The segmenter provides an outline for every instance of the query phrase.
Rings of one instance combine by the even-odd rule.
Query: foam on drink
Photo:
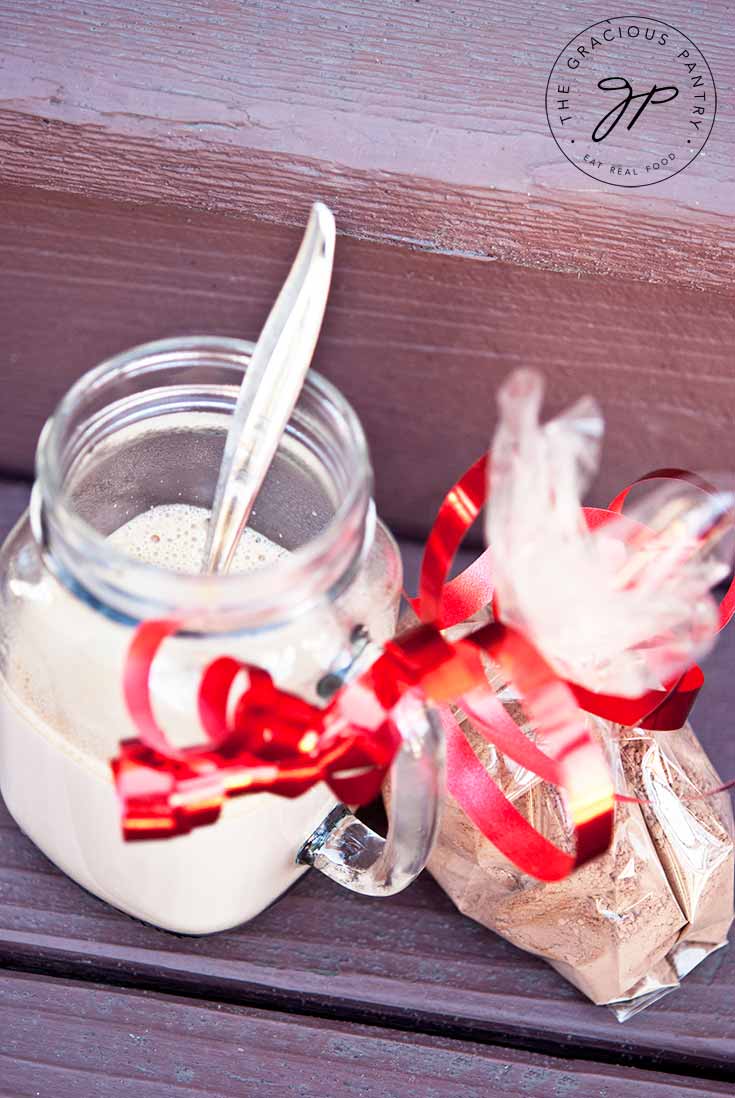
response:
[[[202,572],[210,512],[206,509],[186,504],[175,503],[156,506],[134,517],[109,536],[110,544],[135,559],[175,572],[193,574]],[[237,545],[230,572],[240,574],[254,571],[289,555],[287,550],[251,528],[246,528]]]

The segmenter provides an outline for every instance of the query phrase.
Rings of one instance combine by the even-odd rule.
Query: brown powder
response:
[[[613,845],[607,853],[561,882],[545,884],[520,873],[472,824],[454,798],[447,796],[440,836],[428,868],[464,914],[498,932],[519,947],[543,957],[597,1004],[626,997],[645,980],[649,992],[650,974],[656,970],[656,987],[676,986],[676,973],[666,959],[686,921],[666,878],[638,805],[618,805]],[[559,792],[504,759],[464,720],[462,724],[468,739],[480,759],[518,810],[551,840],[567,848],[571,838]],[[517,718],[518,708],[505,702]]]
[[[697,796],[721,783],[689,725],[675,733],[653,733],[627,729],[590,717],[590,727],[605,751],[617,790],[639,798],[644,804],[617,804],[613,842],[608,852],[561,882],[546,885],[520,872],[478,831],[452,796],[446,795],[441,830],[428,869],[462,912],[524,949],[544,958],[594,1002],[611,1004],[621,1021],[660,998],[709,953],[724,944],[733,916],[733,874],[735,867],[732,812],[728,795],[704,798]],[[519,811],[547,837],[568,850],[572,843],[560,793],[500,754],[458,713],[463,730],[480,761]],[[486,661],[489,680],[512,717],[532,739],[535,735],[513,691],[499,678],[495,667]]]

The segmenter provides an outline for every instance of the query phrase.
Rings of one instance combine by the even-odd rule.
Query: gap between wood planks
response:
[[[37,948],[10,947],[0,945],[0,972],[25,973],[133,990],[173,995],[204,1003],[222,1003],[291,1015],[342,1021],[427,1036],[438,1036],[459,1041],[470,1041],[493,1048],[523,1050],[564,1060],[572,1057],[579,1061],[632,1068],[702,1080],[735,1082],[735,1065],[703,1065],[669,1053],[654,1055],[637,1052],[626,1046],[622,1027],[620,1046],[616,1048],[583,1044],[572,1032],[558,1041],[535,1039],[529,1035],[480,1031],[471,1025],[451,1018],[365,1004],[360,1008],[343,1002],[305,994],[284,993],[256,986],[234,988],[200,976],[157,975],[146,966],[126,963],[125,972],[120,965],[102,963]]]
[[[384,1098],[418,1094],[425,1098],[462,1098],[502,1094],[540,1098],[555,1096],[635,1098],[671,1098],[672,1094],[701,1098],[728,1093],[730,1084],[556,1057],[344,1022],[210,1002],[28,974],[7,975],[3,987],[4,1040],[0,1060],[6,1098],[40,1092],[73,1098],[82,1093],[128,1095],[131,1089],[162,1098],[171,1098],[172,1091],[242,1098],[243,1084],[280,1095],[317,1096],[355,1094]]]

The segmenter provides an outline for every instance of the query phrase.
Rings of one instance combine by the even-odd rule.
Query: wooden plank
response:
[[[405,893],[382,903],[349,894],[312,872],[275,905],[252,923],[227,933],[199,939],[179,938],[139,924],[85,893],[55,869],[18,830],[0,804],[0,963],[74,973],[237,1002],[267,1005],[455,1035],[623,1061],[722,1075],[735,1070],[735,1016],[731,990],[735,983],[735,951],[721,951],[688,977],[682,989],[621,1027],[605,1009],[593,1007],[548,967],[458,914],[436,884],[425,875]],[[730,734],[735,631],[731,630],[708,663],[708,683],[695,715],[700,737],[725,776],[735,775],[735,742]],[[14,488],[14,504],[0,507],[8,522],[22,505],[25,488]],[[404,553],[411,584],[419,556],[415,546]]]
[[[547,75],[563,46],[595,18],[585,0],[520,5],[508,0],[489,5],[482,0],[435,0],[398,9],[390,0],[345,0],[317,6],[308,0],[257,4],[169,2],[90,0],[81,7],[31,0],[0,9],[0,36],[4,97],[0,119],[0,145],[4,180],[92,196],[231,211],[290,224],[303,221],[308,203],[317,195],[333,203],[348,233],[568,271],[594,272],[731,290],[735,163],[732,158],[735,118],[722,106],[704,157],[664,184],[621,193],[580,173],[564,159],[548,132],[544,100]],[[721,90],[734,83],[735,47],[726,29],[732,6],[723,0],[692,8],[687,0],[668,0],[665,17],[703,48]]]
[[[28,504],[30,493],[30,485],[26,482],[0,481],[0,544]]]
[[[593,502],[606,503],[623,484],[655,466],[734,469],[735,379],[732,372],[735,314],[728,296],[623,280],[524,270],[505,263],[465,259],[339,237],[332,295],[315,365],[337,383],[358,410],[371,445],[379,510],[397,533],[417,537],[426,532],[442,495],[460,472],[486,448],[495,419],[495,390],[511,368],[523,365],[540,369],[548,379],[550,412],[590,391],[599,398],[608,421],[603,470],[594,487]],[[0,298],[5,304],[0,346],[0,471],[28,475],[40,426],[71,382],[105,357],[144,340],[198,331],[256,338],[297,246],[296,230],[243,221],[222,214],[130,206],[7,188],[0,190]]]
[[[167,1098],[178,1093],[223,1098],[269,1093],[302,1098],[355,1095],[391,1098],[418,1095],[424,1098],[506,1095],[512,1098],[670,1098],[702,1098],[729,1093],[728,1083],[685,1078],[611,1065],[589,1063],[381,1029],[153,994],[0,972],[0,1095],[10,1098],[71,1098],[75,1096],[115,1098],[132,1093],[143,1098]]]
[[[54,869],[19,832],[4,812],[0,818],[0,964],[72,975],[82,973],[99,980],[384,1025],[576,1055],[717,1077],[735,1073],[735,1047],[732,996],[735,968],[732,951],[721,951],[689,976],[681,990],[621,1026],[606,1009],[592,1006],[548,967],[459,915],[438,887],[426,875],[402,895],[379,903],[344,894],[311,873],[274,907],[246,926],[212,937],[185,940],[138,924],[88,895]]]

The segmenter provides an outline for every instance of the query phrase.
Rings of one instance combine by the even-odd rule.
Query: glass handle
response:
[[[388,896],[403,890],[419,875],[430,855],[439,823],[444,774],[444,739],[438,716],[419,693],[408,693],[394,709],[394,718],[403,740],[390,772],[390,816],[387,836],[383,838],[355,817],[345,805],[337,805],[307,840],[297,855],[297,863],[310,865],[350,890],[371,896]]]

